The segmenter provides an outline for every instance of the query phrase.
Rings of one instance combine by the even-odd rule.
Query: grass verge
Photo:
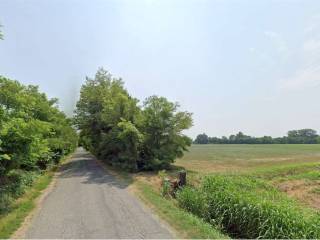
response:
[[[208,223],[207,223],[198,217],[186,211],[179,207],[173,199],[167,199],[161,196],[159,192],[155,190],[153,186],[147,183],[142,180],[136,179],[133,175],[126,172],[122,170],[108,165],[103,162],[98,160],[98,162],[104,169],[117,177],[120,181],[124,181],[128,185],[135,195],[145,203],[145,205],[152,209],[160,218],[170,225],[170,226],[175,232],[176,237],[180,238],[193,239],[228,239],[229,237],[220,232],[220,231]]]
[[[10,238],[13,233],[20,227],[24,220],[29,214],[36,206],[36,199],[41,195],[43,190],[46,189],[52,180],[55,173],[59,166],[54,166],[53,168],[47,171],[37,178],[32,186],[27,188],[24,194],[14,202],[11,210],[7,213],[0,216],[0,239],[6,239]],[[62,159],[60,163],[66,162],[67,156]]]
[[[160,218],[164,220],[178,233],[178,237],[184,238],[195,239],[225,239],[230,237],[223,234],[217,229],[211,225],[205,222],[201,219],[185,211],[177,206],[172,200],[166,199],[153,189],[149,184],[143,182],[135,182],[135,192],[138,197],[157,214]]]
[[[271,185],[262,180],[250,177],[238,176],[211,176],[205,177],[199,188],[186,187],[177,193],[177,199],[181,207],[202,218],[209,222],[222,226],[223,231],[234,237],[249,239],[255,238],[270,239],[318,239],[320,235],[318,225],[320,221],[320,215],[310,209],[301,206],[295,201],[279,191]]]
[[[24,195],[15,202],[11,212],[0,217],[0,239],[5,239],[10,238],[11,235],[19,228],[21,224],[28,215],[35,207],[35,200],[41,193],[49,184],[53,177],[54,173],[55,172],[51,171],[46,173],[38,178],[33,186],[28,189]]]

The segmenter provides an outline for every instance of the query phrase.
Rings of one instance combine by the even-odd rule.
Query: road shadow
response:
[[[123,189],[127,188],[131,182],[129,181],[123,181],[118,179],[114,176],[106,169],[102,167],[99,163],[92,155],[88,153],[83,151],[78,151],[80,152],[75,153],[71,159],[67,162],[62,165],[59,170],[59,178],[79,178],[82,184],[90,184],[107,185],[118,188]]]
[[[152,181],[152,177],[153,178],[158,175],[158,171],[141,171],[137,173],[128,173],[121,169],[115,169],[114,167],[108,166],[103,162],[98,160],[91,154],[80,148],[72,157],[70,160],[62,165],[59,170],[59,178],[80,178],[81,183],[86,184],[90,184],[107,185],[121,189],[125,189],[134,182],[135,177],[144,177],[148,181]],[[176,178],[179,171],[186,169],[180,166],[171,165],[169,169],[166,170],[166,174],[172,178]],[[116,172],[117,177],[108,170],[108,168],[112,170],[112,172]]]

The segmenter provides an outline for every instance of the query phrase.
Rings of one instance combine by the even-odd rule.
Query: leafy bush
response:
[[[57,99],[48,99],[45,94],[39,92],[37,86],[25,86],[16,81],[11,80],[0,76],[0,175],[7,175],[11,170],[20,169],[31,171],[45,169],[58,158],[74,150],[77,144],[77,135],[75,131],[71,126],[71,122],[66,117],[56,106]],[[57,153],[62,153],[58,156],[57,157]]]
[[[30,172],[22,170],[12,170],[7,174],[8,182],[5,187],[5,188],[13,197],[17,197],[22,195],[25,191],[25,188],[32,185],[34,181],[38,175],[37,172]]]
[[[11,206],[12,201],[12,197],[7,193],[2,193],[0,190],[0,214],[6,213],[10,208]]]
[[[199,189],[191,189],[187,187],[180,191],[177,195],[178,202],[181,207],[199,216],[209,222],[219,222],[223,226],[224,230],[233,236],[243,238],[320,238],[320,230],[317,225],[320,219],[319,215],[307,212],[298,206],[298,204],[281,193],[274,188],[257,179],[247,177],[231,176],[210,176],[205,178]]]

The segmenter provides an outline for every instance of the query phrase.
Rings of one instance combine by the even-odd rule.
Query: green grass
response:
[[[70,154],[63,157],[60,161],[59,165],[52,166],[52,167],[37,178],[33,184],[25,189],[25,193],[19,198],[15,200],[11,207],[9,211],[4,214],[0,215],[0,239],[6,239],[10,238],[13,233],[19,228],[25,219],[29,214],[36,206],[36,200],[41,194],[43,190],[47,188],[51,181],[53,177],[55,172],[59,167],[62,164],[66,161],[71,154]]]
[[[40,195],[42,190],[43,190],[48,186],[51,181],[53,176],[53,172],[48,172],[43,175],[39,177],[36,181],[33,186],[26,190],[25,194],[15,202],[10,212],[4,215],[0,216],[0,239],[5,239],[10,238],[11,235],[19,228],[21,224],[28,215],[35,207],[35,199]]]
[[[220,225],[224,232],[233,237],[248,238],[320,238],[320,232],[317,227],[320,221],[319,213],[313,208],[307,207],[308,203],[304,202],[304,198],[296,199],[277,189],[278,183],[299,180],[306,185],[306,189],[299,190],[301,194],[308,191],[308,187],[317,183],[320,179],[320,144],[316,145],[247,145],[192,145],[183,158],[177,160],[176,166],[185,168],[188,172],[190,186],[183,190],[178,196],[178,201],[181,207],[215,225]],[[314,188],[311,193],[319,196],[319,188]],[[211,185],[207,182],[211,178]]]
[[[192,145],[184,157],[178,159],[173,168],[166,173],[171,177],[176,177],[177,171],[183,168],[187,170],[188,187],[179,195],[177,200],[163,198],[160,193],[156,181],[147,181],[155,178],[155,174],[149,173],[142,173],[138,175],[146,178],[141,180],[130,180],[130,184],[138,185],[138,195],[149,205],[153,208],[158,215],[172,225],[177,232],[181,233],[183,238],[219,238],[226,235],[236,238],[256,238],[260,237],[269,238],[320,238],[318,227],[320,218],[316,210],[301,199],[295,199],[280,191],[280,183],[291,184],[290,180],[298,180],[308,185],[305,191],[310,192],[309,187],[315,185],[316,181],[320,180],[320,145]],[[320,196],[318,188],[313,190],[312,194]],[[213,179],[210,187],[203,182]]]
[[[219,230],[213,227],[209,224],[205,222],[201,219],[181,209],[176,205],[174,201],[164,198],[149,185],[147,183],[140,182],[136,183],[138,191],[138,196],[148,205],[163,219],[180,234],[177,236],[183,238],[200,239],[217,239],[228,238],[227,235],[222,234]]]
[[[307,163],[309,162],[305,163],[295,163],[279,165],[265,167],[258,167],[252,170],[245,173],[246,175],[250,175],[257,176],[263,178],[267,180],[276,179],[310,179],[314,179],[319,178],[319,170],[320,164],[319,162],[315,162]]]
[[[209,144],[207,145],[192,145],[187,153],[181,159],[177,159],[176,165],[179,166],[184,167],[189,170],[206,173],[215,172],[231,172],[248,171],[252,170],[279,166],[280,167],[293,164],[300,164],[320,162],[320,144],[274,144],[264,145],[242,144],[235,145],[213,144]]]
[[[320,238],[320,229],[317,227],[320,222],[320,215],[307,208],[302,207],[301,205],[262,180],[253,177],[237,176],[226,176],[221,175],[206,177],[199,188],[193,188],[187,187],[178,192],[177,197],[180,206],[185,209],[204,219],[208,222],[221,225],[223,230],[227,233],[236,238],[245,238],[282,239],[286,238],[297,239],[305,238],[310,239]]]
[[[212,226],[196,216],[181,209],[173,199],[167,199],[161,196],[160,192],[155,189],[155,186],[153,186],[149,183],[147,183],[134,177],[134,174],[130,174],[121,169],[107,165],[102,161],[98,161],[104,169],[115,176],[125,185],[133,187],[135,194],[162,219],[167,223],[174,229],[176,234],[178,238],[199,239],[225,239],[230,238],[224,234],[218,229],[212,227]]]

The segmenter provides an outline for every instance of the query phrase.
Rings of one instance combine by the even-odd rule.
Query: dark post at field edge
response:
[[[186,171],[180,171],[179,174],[179,185],[181,186],[185,186],[186,184]]]

